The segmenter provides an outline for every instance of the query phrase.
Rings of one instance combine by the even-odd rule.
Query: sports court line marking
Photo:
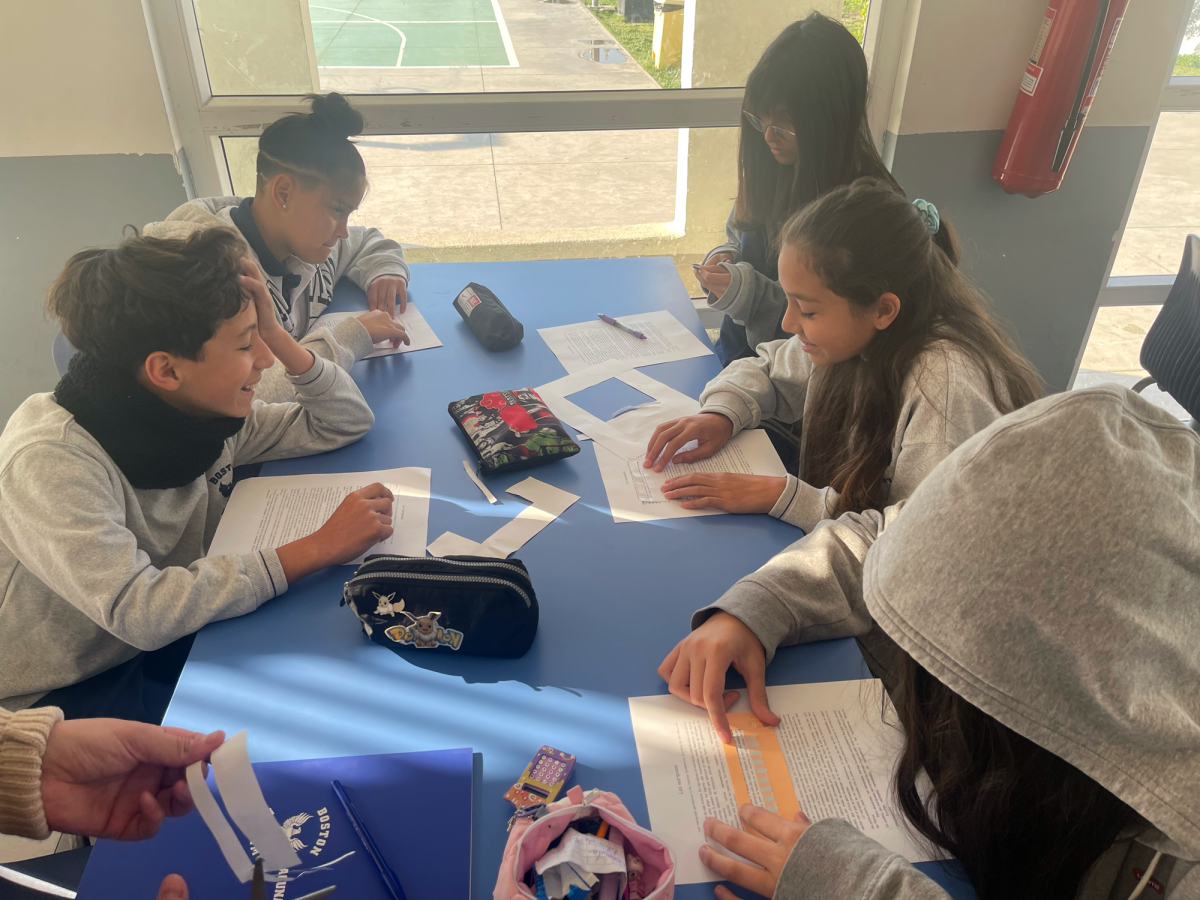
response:
[[[401,44],[397,60],[394,67],[399,68],[402,62],[403,56],[407,41],[406,35],[398,28],[387,22],[354,12],[349,12],[349,15],[358,17],[367,21],[362,24],[380,24],[390,28],[400,36]],[[345,12],[336,8],[325,7],[310,3],[310,8],[330,11]],[[343,24],[347,24],[351,21],[347,19]]]
[[[330,20],[318,20],[312,19],[312,24],[375,24],[379,23],[391,25],[412,24],[480,24],[481,20],[379,20],[375,19],[368,21]],[[482,20],[482,24],[492,24],[487,20]],[[326,7],[312,7],[314,8],[331,9]]]
[[[491,0],[491,4],[493,8],[495,19],[501,34],[502,39],[508,60],[509,67],[519,67],[519,65],[507,26],[499,5],[499,0]]]

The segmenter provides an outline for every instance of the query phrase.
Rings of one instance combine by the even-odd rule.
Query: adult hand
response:
[[[376,344],[386,340],[390,340],[393,348],[399,347],[401,343],[410,344],[410,340],[403,326],[392,318],[390,314],[381,309],[358,316],[358,320],[367,330],[371,338],[372,343]]]
[[[750,803],[739,806],[739,818],[758,834],[734,828],[715,818],[706,819],[703,826],[707,837],[753,864],[742,862],[719,853],[707,844],[701,846],[699,853],[702,863],[725,879],[765,897],[773,897],[780,876],[794,845],[811,823],[802,812],[796,812],[793,822]],[[719,884],[714,891],[718,900],[738,900],[737,896]]]
[[[57,722],[51,730],[42,764],[41,794],[47,822],[52,831],[125,840],[137,840],[153,836],[166,816],[181,816],[194,808],[184,773],[188,765],[207,758],[225,739],[222,731],[206,735],[181,729],[114,719],[82,719]]]
[[[694,440],[699,444],[695,449],[678,455],[678,461],[685,462],[706,458],[717,452],[732,436],[733,426],[729,419],[718,413],[702,413],[696,415],[679,418],[658,426],[653,433],[643,464],[645,468],[653,467],[656,472],[660,472],[674,460],[681,447]]]
[[[377,310],[386,312],[389,318],[394,317],[397,311],[403,313],[406,308],[407,280],[403,276],[395,275],[384,275],[373,280],[369,285],[367,291],[368,306],[370,310]]]
[[[165,878],[160,887],[156,900],[189,900],[188,888],[182,877],[176,874],[171,874]]]
[[[684,509],[718,509],[733,513],[767,513],[773,508],[787,484],[787,477],[749,475],[728,473],[695,473],[668,479],[661,488],[667,499],[678,500]]]
[[[289,584],[326,566],[347,564],[393,534],[392,519],[393,495],[383,484],[375,483],[347,495],[323,526],[308,536],[278,548],[276,552]]]
[[[729,287],[731,280],[731,275],[727,269],[711,261],[695,270],[696,276],[702,287],[716,296],[721,297]]]
[[[707,709],[712,723],[722,741],[727,744],[733,743],[726,712],[740,694],[735,690],[724,691],[726,673],[731,665],[745,679],[751,711],[764,724],[775,726],[781,721],[769,708],[765,687],[766,657],[764,647],[752,630],[738,618],[719,610],[675,646],[656,671],[668,684],[672,694],[690,703]]]

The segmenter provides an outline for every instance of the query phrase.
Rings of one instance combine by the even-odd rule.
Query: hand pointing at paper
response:
[[[750,628],[735,616],[719,610],[678,643],[659,666],[658,673],[668,684],[672,694],[694,705],[707,709],[710,719],[720,738],[725,744],[732,744],[732,735],[725,711],[738,699],[738,691],[724,689],[727,672],[731,665],[745,680],[751,710],[762,723],[774,726],[781,720],[769,709],[765,683],[766,656],[762,643]]]

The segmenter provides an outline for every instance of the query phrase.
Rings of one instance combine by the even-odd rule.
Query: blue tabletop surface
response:
[[[526,505],[503,489],[531,475],[581,496],[581,500],[515,554],[527,564],[541,606],[540,630],[529,653],[516,660],[394,654],[367,641],[350,609],[339,607],[342,584],[354,569],[343,566],[309,577],[252,614],[207,626],[198,635],[166,717],[167,724],[203,731],[248,729],[251,758],[260,761],[472,747],[475,752],[472,897],[491,898],[512,807],[500,797],[543,743],[578,755],[574,782],[616,792],[642,825],[649,823],[626,698],[667,692],[654,669],[687,630],[690,614],[802,535],[797,529],[764,515],[728,515],[643,523],[613,523],[590,442],[574,458],[488,482],[502,504],[489,506],[461,468],[471,452],[445,409],[449,402],[480,392],[543,384],[565,373],[535,329],[612,315],[667,309],[700,337],[706,336],[670,259],[646,259],[420,264],[412,266],[410,296],[445,346],[360,362],[352,372],[377,417],[372,432],[352,446],[318,456],[267,464],[261,474],[361,471],[403,466],[432,468],[429,541],[448,529],[479,542]],[[767,671],[771,685],[870,677],[853,640],[840,640],[783,649]],[[525,326],[524,342],[499,355],[484,351],[451,305],[454,297],[470,280],[490,287]],[[653,377],[694,397],[720,368],[714,355],[646,368]],[[621,383],[597,386],[572,398],[603,418],[642,396]],[[363,292],[342,282],[332,309],[366,308]],[[679,886],[679,900],[712,896],[711,885]],[[921,867],[943,881],[937,864]],[[403,882],[403,859],[394,864]]]

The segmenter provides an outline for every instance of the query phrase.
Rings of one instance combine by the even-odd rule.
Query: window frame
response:
[[[1137,180],[1128,202],[1114,245],[1110,268],[1115,261],[1140,184],[1145,162],[1157,130],[1158,118],[1163,112],[1200,112],[1200,76],[1178,76],[1170,75],[1161,94],[1154,127],[1151,131],[1137,176]],[[1160,305],[1164,303],[1176,277],[1172,275],[1151,275],[1113,276],[1109,275],[1099,294],[1096,307],[1117,307],[1147,305]],[[1177,57],[1183,35],[1182,30],[1171,65]]]
[[[354,105],[364,114],[366,135],[405,135],[704,128],[739,126],[744,87],[691,88],[686,80],[682,89],[419,94],[355,94]],[[233,194],[222,141],[223,137],[254,137],[281,115],[306,109],[301,95],[212,96],[192,0],[141,0],[181,173],[188,198]],[[887,64],[886,90],[871,90],[885,108],[873,112],[871,121],[886,123],[895,81],[895,63],[904,23],[887,21],[887,0],[872,0],[868,8],[864,44],[873,76],[876,68],[872,56]],[[685,0],[684,35],[695,28],[695,0]],[[690,41],[685,38],[684,72],[690,71]]]

